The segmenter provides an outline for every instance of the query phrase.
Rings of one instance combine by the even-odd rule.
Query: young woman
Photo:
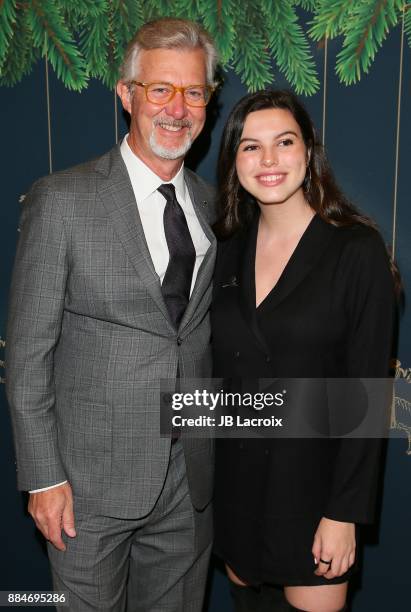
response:
[[[235,379],[254,378],[373,378],[389,376],[394,309],[394,284],[386,249],[373,223],[350,204],[337,187],[307,112],[294,95],[285,91],[264,91],[246,96],[233,109],[224,130],[219,160],[221,218],[216,228],[220,240],[212,312],[215,376]],[[349,576],[355,568],[357,525],[373,521],[379,468],[381,444],[378,439],[218,439],[217,444],[216,488],[216,552],[223,558],[238,601],[237,610],[245,610],[246,585],[282,585],[288,603],[280,609],[298,609],[313,612],[332,612],[344,609]],[[247,609],[257,612],[256,602]]]

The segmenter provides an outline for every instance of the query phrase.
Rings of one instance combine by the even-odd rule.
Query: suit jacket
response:
[[[363,226],[337,228],[315,216],[300,241],[278,282],[263,302],[256,309],[255,278],[256,221],[248,231],[241,232],[219,245],[214,282],[212,313],[213,354],[215,376],[231,378],[234,384],[247,378],[313,379],[320,378],[382,378],[388,376],[392,344],[392,328],[394,309],[393,283],[384,246],[380,237],[373,229]],[[215,506],[216,550],[228,561],[241,577],[249,581],[276,581],[280,584],[298,584],[298,579],[311,577],[314,570],[311,549],[314,533],[322,516],[339,521],[366,523],[372,521],[375,513],[377,484],[380,464],[381,440],[368,438],[316,439],[305,438],[273,439],[261,437],[257,439],[217,440]],[[286,428],[289,408],[286,401],[282,414]],[[287,385],[276,389],[295,390]]]
[[[160,436],[160,379],[175,379],[178,366],[182,377],[210,376],[210,330],[208,314],[216,246],[209,226],[213,219],[213,195],[210,187],[191,171],[185,169],[185,178],[198,219],[211,244],[201,265],[187,309],[177,332],[170,320],[146,242],[130,180],[119,150],[115,148],[96,160],[42,179],[34,185],[24,205],[12,284],[7,341],[7,390],[11,412],[17,459],[18,487],[23,490],[41,488],[67,479],[73,487],[76,509],[127,518],[143,516],[150,511],[159,495],[166,475],[171,440]],[[194,505],[200,509],[209,502],[211,494],[213,449],[208,440],[184,440],[190,494]]]

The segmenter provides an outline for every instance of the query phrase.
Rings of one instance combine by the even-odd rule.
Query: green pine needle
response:
[[[13,25],[16,21],[16,0],[0,0],[0,68],[4,61],[8,47],[13,34]]]
[[[126,46],[140,26],[143,25],[143,17],[141,7],[133,0],[113,0],[110,14],[109,29],[108,61],[105,67],[102,80],[108,87],[113,88],[119,77],[119,68],[123,59]]]
[[[105,67],[107,63],[108,31],[109,20],[107,11],[95,17],[87,20],[87,26],[82,32],[80,38],[80,47],[85,59],[90,76],[101,78],[104,72]]]
[[[202,18],[205,29],[210,33],[214,40],[218,50],[221,64],[224,68],[228,66],[233,54],[236,41],[236,33],[234,21],[234,16],[237,9],[237,4],[235,0],[220,0],[217,2],[214,0],[210,0],[202,3]]]
[[[274,76],[271,70],[271,64],[268,49],[268,42],[264,35],[264,19],[261,8],[261,4],[256,0],[248,0],[248,2],[237,6],[235,17],[236,45],[233,60],[233,67],[236,73],[240,75],[241,79],[251,93],[271,85],[274,80]]]
[[[124,53],[124,49],[135,33],[144,23],[143,16],[140,4],[137,4],[135,0],[114,0],[112,3],[112,10],[111,15],[112,27],[115,32],[115,36],[117,41],[117,45],[115,55],[118,60],[122,60]]]
[[[324,38],[332,39],[344,32],[347,22],[349,22],[356,5],[358,6],[359,0],[320,0],[315,17],[309,24],[312,26],[309,31],[309,35],[315,40],[321,40]]]
[[[124,55],[125,48],[137,29],[143,24],[143,18],[141,8],[134,0],[114,0],[107,7],[105,11],[95,18],[89,19],[87,25],[81,33],[80,44],[91,76],[100,78],[105,85],[110,88],[114,88],[119,76],[119,68]]]
[[[74,2],[71,0],[59,0],[60,5],[68,27],[74,32],[78,32],[92,19],[98,18],[101,14],[107,10],[107,4],[109,0],[77,0]]]
[[[301,6],[304,10],[308,11],[313,12],[315,11],[320,2],[320,0],[293,0],[293,4],[297,6]]]
[[[143,9],[144,21],[148,21],[154,19],[165,16],[175,16],[173,5],[175,3],[168,0],[140,0]]]
[[[200,3],[196,0],[175,0],[173,3],[173,16],[185,19],[189,19],[193,21],[198,21],[201,13],[200,8]]]
[[[13,86],[22,80],[22,78],[30,72],[34,61],[38,58],[38,53],[33,45],[32,34],[27,13],[21,11],[16,13],[16,17],[12,24],[12,33],[6,54],[3,58],[2,65],[0,71],[0,86]]]
[[[304,93],[310,96],[319,89],[319,82],[316,69],[308,43],[293,8],[291,0],[283,0],[279,3],[275,0],[265,0],[263,7],[266,22],[269,32],[269,44],[278,67],[298,94]]]
[[[61,9],[64,14],[68,14],[72,13],[86,17],[96,17],[106,10],[109,0],[58,0],[58,3]]]
[[[336,72],[341,82],[347,85],[357,82],[361,77],[362,72],[367,73],[378,50],[381,46],[391,28],[397,24],[398,18],[398,0],[362,0],[355,9],[355,20],[350,31],[346,33],[342,49],[337,56]]]
[[[32,0],[27,10],[28,19],[33,33],[33,43],[36,48],[40,49],[41,55],[48,58],[57,75],[63,82],[67,88],[80,92],[87,84],[87,74],[85,62],[76,46],[72,35],[65,23],[60,10],[53,2],[42,2],[38,0]]]

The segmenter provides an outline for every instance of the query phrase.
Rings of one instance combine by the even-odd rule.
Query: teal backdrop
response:
[[[402,274],[406,297],[411,288],[411,209],[408,183],[411,165],[411,64],[410,47],[401,44],[401,32],[398,28],[391,33],[376,57],[372,70],[355,86],[346,87],[338,82],[334,70],[337,41],[328,42],[327,47],[313,44],[312,49],[321,79],[321,88],[313,97],[303,98],[323,138],[336,175],[343,188],[356,204],[378,222],[386,242],[392,246]],[[36,178],[97,156],[112,147],[127,131],[126,122],[113,92],[95,80],[81,93],[70,92],[57,79],[45,61],[41,60],[30,75],[13,88],[0,88],[0,128],[2,147],[1,203],[0,375],[4,384],[4,354],[8,291],[17,237],[18,218],[24,195]],[[352,607],[353,612],[402,612],[409,609],[411,590],[411,442],[411,405],[405,394],[396,398],[390,439],[387,446],[385,477],[378,530],[366,529],[362,573],[353,590]],[[2,493],[0,590],[41,590],[50,588],[50,579],[44,545],[26,511],[26,496],[16,491],[14,461],[10,426],[3,383],[0,387],[1,485]],[[247,91],[233,72],[228,72],[204,134],[187,163],[208,181],[215,182],[216,160],[222,128],[232,105]],[[406,298],[401,317],[396,367],[397,377],[403,379],[406,390],[411,382],[411,309]],[[231,606],[226,579],[217,567],[213,567],[210,577],[210,588],[207,607],[208,612],[230,612]],[[274,86],[287,86],[279,74]]]

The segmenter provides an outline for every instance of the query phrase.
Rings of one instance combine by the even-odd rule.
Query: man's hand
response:
[[[328,579],[334,578],[342,575],[353,565],[355,558],[355,550],[356,546],[355,535],[355,523],[342,522],[333,520],[323,517],[320,522],[315,535],[312,550],[317,568],[315,572],[316,576],[322,576]]]
[[[61,536],[61,530],[62,528],[69,537],[75,537],[76,533],[74,524],[73,503],[72,491],[68,482],[48,490],[36,493],[30,493],[28,511],[33,518],[37,527],[47,539],[58,549],[65,552],[66,548]]]

